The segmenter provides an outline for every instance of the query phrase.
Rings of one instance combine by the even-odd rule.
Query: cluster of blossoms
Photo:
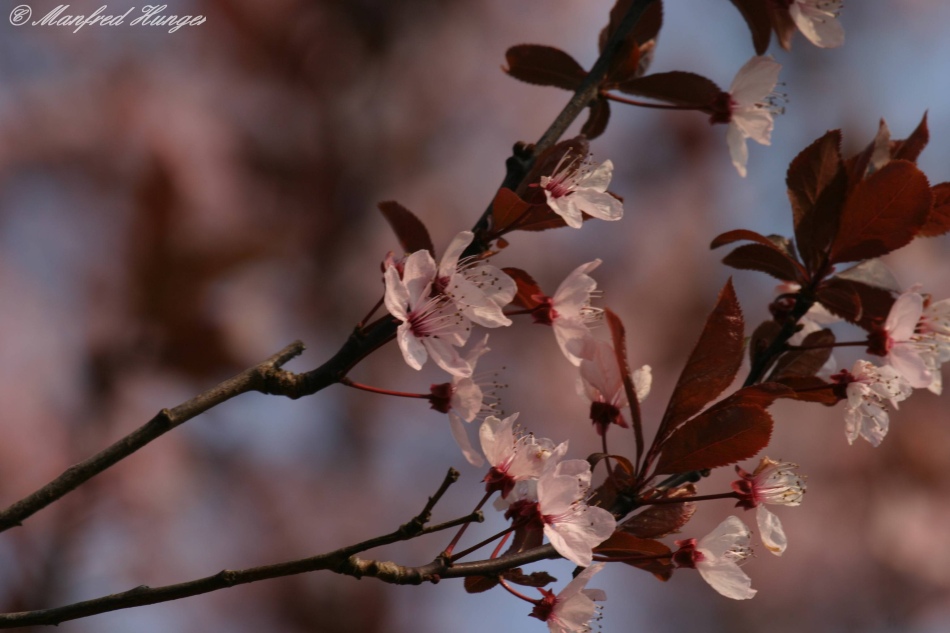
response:
[[[679,540],[675,542],[679,548],[673,555],[673,562],[678,567],[695,568],[711,587],[726,597],[739,600],[752,598],[757,591],[751,587],[751,579],[740,567],[752,554],[750,529],[738,518],[731,515],[704,538]],[[764,457],[752,474],[737,466],[736,470],[741,478],[732,484],[735,495],[739,498],[737,506],[747,509],[757,508],[757,523],[762,542],[770,552],[780,556],[785,550],[787,542],[780,520],[766,508],[765,504],[792,506],[800,505],[805,489],[804,480],[793,470],[798,466],[785,462],[778,462]]]
[[[876,447],[887,433],[889,424],[888,403],[896,409],[899,402],[909,397],[914,389],[925,388],[938,395],[942,392],[941,366],[950,359],[950,300],[933,302],[913,288],[896,299],[883,325],[871,332],[868,338],[868,352],[885,358],[885,365],[877,366],[866,360],[857,360],[851,370],[844,370],[831,377],[842,391],[842,397],[847,399],[846,420],[846,433],[850,443],[861,436]]]

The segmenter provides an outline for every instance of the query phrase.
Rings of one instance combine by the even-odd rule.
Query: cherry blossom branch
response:
[[[614,57],[620,52],[625,39],[648,8],[656,0],[635,0],[604,47],[600,55],[572,97],[538,141],[532,146],[527,146],[522,143],[516,144],[511,157],[506,160],[506,174],[501,187],[514,190],[521,182],[536,158],[544,151],[554,146],[572,123],[591,103],[600,94],[600,86],[606,77]],[[476,236],[487,229],[492,212],[490,204],[473,229]],[[480,245],[483,250],[488,245]],[[472,246],[476,246],[477,239]]]
[[[253,391],[269,393],[284,380],[283,374],[293,375],[279,368],[304,351],[303,342],[296,341],[256,366],[250,368],[195,397],[171,409],[164,409],[145,424],[88,459],[71,466],[49,483],[0,512],[0,532],[19,525],[26,519],[72,491],[82,484],[176,427],[210,409],[241,394]]]
[[[391,584],[416,585],[425,582],[438,583],[441,579],[495,574],[530,563],[559,556],[551,544],[494,559],[453,565],[439,558],[428,564],[416,567],[403,566],[392,562],[362,559],[354,554],[376,547],[451,528],[463,523],[478,520],[473,514],[449,522],[422,529],[418,534],[407,536],[400,531],[314,557],[242,570],[223,570],[213,575],[182,583],[157,587],[140,586],[127,591],[50,609],[0,614],[0,629],[40,625],[57,625],[63,622],[119,610],[177,600],[253,582],[323,570],[357,578],[372,577]]]

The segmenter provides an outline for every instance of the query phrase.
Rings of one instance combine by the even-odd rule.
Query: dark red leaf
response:
[[[744,229],[738,229],[723,233],[716,237],[710,244],[710,249],[715,249],[721,246],[739,241],[751,241],[773,248],[779,248],[771,238],[762,235],[756,232]]]
[[[734,268],[748,270],[754,270],[766,273],[781,280],[801,283],[804,279],[805,273],[797,262],[773,247],[769,247],[755,243],[739,246],[723,259],[723,263]]]
[[[464,580],[464,588],[467,593],[481,593],[490,590],[499,584],[499,578],[492,576],[467,576]]]
[[[832,330],[824,329],[808,334],[801,342],[802,347],[819,346],[814,349],[798,350],[792,350],[780,356],[769,378],[770,381],[793,376],[806,377],[814,376],[824,365],[830,357],[833,351],[831,345],[836,341]]]
[[[926,176],[911,162],[895,159],[860,182],[850,194],[844,206],[839,229],[830,251],[830,262],[837,263],[869,259],[883,255],[907,244],[919,233],[930,212],[933,197]]]
[[[609,538],[594,549],[595,553],[616,558],[621,562],[643,569],[652,573],[659,579],[664,581],[670,578],[674,568],[669,558],[655,558],[659,557],[668,557],[672,555],[670,548],[657,540],[639,538],[626,532],[617,531]]]
[[[772,429],[772,418],[763,407],[752,404],[723,407],[714,407],[688,421],[670,435],[663,444],[662,451],[656,467],[657,474],[672,474],[725,466],[752,457],[768,445]]]
[[[775,2],[764,2],[768,9],[773,29],[781,47],[786,50],[791,50],[791,41],[793,36],[797,30],[797,26],[792,19],[789,10],[789,3]]]
[[[743,345],[743,316],[730,278],[720,293],[717,304],[707,319],[704,329],[688,360],[675,388],[660,426],[657,437],[662,438],[699,411],[731,384],[741,364]]]
[[[769,46],[772,26],[766,3],[761,0],[731,0],[739,11],[746,22],[751,32],[754,48],[757,55],[763,55]]]
[[[512,229],[511,227],[520,221],[527,213],[532,205],[524,201],[513,191],[507,188],[501,188],[497,193],[492,205],[492,221],[493,231],[499,235]]]
[[[691,518],[697,508],[697,504],[688,499],[696,494],[695,487],[690,484],[675,490],[665,498],[681,498],[683,503],[666,503],[651,505],[632,517],[621,523],[619,529],[641,538],[660,538],[679,531]]]
[[[604,98],[600,97],[591,102],[589,108],[590,112],[587,120],[581,129],[581,133],[591,139],[599,137],[606,130],[610,115],[610,109],[609,102]]]
[[[895,300],[895,295],[892,290],[837,276],[827,280],[820,286],[816,296],[820,303],[839,316],[868,330],[885,320]]]
[[[501,269],[516,282],[517,292],[511,303],[525,309],[531,310],[538,306],[539,302],[532,297],[543,294],[535,280],[526,271],[516,268],[509,267]]]
[[[934,186],[932,189],[933,197],[933,206],[928,217],[926,222],[920,231],[920,235],[926,237],[931,237],[941,235],[950,231],[950,182],[945,182]]]
[[[405,253],[410,253],[425,249],[434,255],[434,249],[431,239],[425,226],[413,213],[395,201],[379,202],[378,207],[393,229]]]
[[[929,141],[929,132],[927,124],[927,113],[925,112],[921,121],[908,138],[904,140],[892,141],[890,148],[890,155],[892,160],[906,160],[911,162],[915,162]]]
[[[793,215],[793,222],[797,247],[807,268],[813,273],[819,265],[828,246],[833,239],[838,228],[840,215],[846,192],[847,180],[840,154],[841,131],[835,130],[827,133],[797,155],[788,168],[786,182]]]
[[[644,443],[641,417],[639,404],[632,378],[626,351],[625,329],[621,321],[610,309],[605,309],[604,313],[609,327],[617,363],[622,377],[625,391],[631,411],[632,423],[635,436],[636,450],[636,463],[639,463],[642,455]]]
[[[511,46],[505,54],[508,67],[504,69],[508,74],[522,81],[538,85],[553,86],[572,91],[577,89],[588,73],[567,53],[554,47],[530,44]]]
[[[790,394],[783,397],[789,399],[819,403],[828,406],[832,406],[841,400],[836,394],[835,385],[814,376],[810,377],[790,376],[777,381],[792,390]]]
[[[663,9],[661,0],[655,0],[644,12],[631,31],[629,37],[641,45],[656,38],[662,26]],[[606,43],[613,34],[633,4],[633,0],[618,0],[611,10],[608,26],[603,29],[599,36],[599,51],[602,52]]]
[[[707,109],[712,108],[722,90],[713,82],[707,78],[693,73],[678,71],[672,71],[642,77],[623,82],[617,85],[617,89],[626,93],[674,104],[699,109]]]
[[[752,405],[767,408],[777,399],[789,396],[789,390],[782,385],[774,382],[765,382],[741,388],[726,398],[716,403],[705,412],[705,414],[740,405]]]
[[[546,586],[558,580],[546,572],[542,571],[533,572],[529,574],[525,574],[519,567],[506,571],[502,574],[506,580],[512,583],[520,585],[538,588]]]

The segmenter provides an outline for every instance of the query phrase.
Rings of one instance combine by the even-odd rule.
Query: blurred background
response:
[[[439,250],[473,222],[493,197],[514,141],[535,141],[569,97],[565,92],[518,83],[501,72],[506,47],[525,41],[560,46],[590,67],[610,0],[352,0],[170,0],[164,14],[207,16],[205,24],[182,28],[13,26],[0,14],[0,503],[5,507],[151,418],[300,338],[309,349],[288,367],[302,372],[324,362],[381,295],[380,261],[398,245],[375,206],[394,198],[424,219]],[[464,463],[444,418],[419,401],[390,398],[334,387],[301,401],[247,394],[194,419],[0,537],[0,601],[3,612],[47,608],[147,584],[162,585],[235,569],[306,557],[393,530],[420,511],[451,465],[463,476],[435,511],[437,522],[468,513],[481,496],[480,471]],[[632,365],[652,364],[655,384],[644,408],[648,429],[654,426],[717,293],[731,273],[707,244],[717,233],[734,228],[791,234],[783,174],[791,158],[829,128],[843,128],[848,155],[866,146],[884,116],[896,138],[904,138],[928,111],[932,142],[918,163],[934,183],[950,179],[949,5],[939,0],[849,2],[842,13],[846,45],[821,51],[797,35],[791,55],[772,45],[789,98],[787,113],[776,121],[772,147],[750,146],[749,178],[739,179],[728,158],[724,126],[710,127],[704,114],[615,108],[606,135],[593,143],[595,157],[617,165],[611,189],[626,199],[623,222],[513,236],[498,263],[528,269],[549,293],[574,267],[598,257],[603,301],[625,319]],[[686,569],[665,584],[636,569],[612,565],[591,583],[608,591],[603,631],[937,632],[950,630],[950,417],[947,399],[919,391],[892,416],[892,430],[880,448],[845,442],[843,409],[780,403],[769,456],[798,462],[810,488],[800,508],[779,508],[791,545],[781,560],[761,551],[745,568],[760,593],[749,603],[726,600]],[[458,581],[408,588],[312,573],[62,624],[63,633],[260,632],[544,631],[525,604],[498,590],[470,597]],[[504,369],[504,407],[538,435],[571,441],[571,458],[599,450],[584,401],[574,395],[575,371],[562,357],[549,330],[524,321],[492,335],[479,369]],[[698,71],[725,87],[753,52],[746,26],[730,3],[669,0],[653,69]],[[886,260],[905,287],[920,281],[937,299],[950,296],[950,237],[918,241]],[[447,378],[432,366],[414,373],[392,343],[356,367],[354,381],[420,393]],[[734,272],[749,331],[766,317],[775,282],[759,273]],[[429,562],[451,538],[448,533],[372,552],[407,565]],[[684,537],[700,537],[736,509],[719,501],[703,503]],[[501,528],[500,516],[468,532],[469,544]],[[726,472],[701,484],[703,494],[724,491],[732,477]],[[34,20],[57,6],[50,0],[32,0]],[[68,13],[92,13],[99,1],[71,3]],[[109,14],[140,6],[123,0],[108,3]],[[613,451],[631,450],[630,438],[616,433]],[[572,566],[551,564],[562,587]]]

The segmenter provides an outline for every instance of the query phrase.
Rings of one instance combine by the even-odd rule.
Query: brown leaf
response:
[[[806,274],[799,263],[774,247],[768,247],[761,244],[754,243],[740,246],[735,249],[722,260],[724,264],[739,269],[760,271],[784,281],[793,281],[801,284],[806,279]]]
[[[817,346],[825,346],[814,349],[788,351],[780,356],[769,377],[770,381],[793,376],[807,377],[815,375],[829,359],[833,351],[831,345],[836,341],[832,330],[824,329],[808,334],[801,343],[802,347]]]
[[[490,590],[499,584],[499,578],[494,576],[467,576],[464,580],[464,588],[467,593],[481,593]]]
[[[514,192],[507,188],[500,188],[492,204],[492,222],[493,232],[499,235],[508,231],[525,216],[532,205],[524,201]]]
[[[894,160],[859,183],[848,197],[842,212],[840,226],[830,252],[830,263],[838,263],[868,259],[881,256],[908,244],[920,231],[930,214],[933,198],[926,176],[912,163],[902,160]]]
[[[772,418],[764,408],[753,403],[723,407],[715,407],[686,422],[665,441],[656,468],[656,474],[672,474],[720,467],[753,457],[769,444],[772,428]]]
[[[779,383],[789,388],[791,393],[784,398],[802,401],[819,403],[831,407],[841,400],[836,394],[836,385],[825,381],[817,377],[790,376],[778,380]]]
[[[385,201],[378,204],[379,209],[391,226],[404,252],[409,253],[424,249],[434,256],[434,248],[428,232],[424,224],[410,211],[395,201]]]
[[[591,102],[589,108],[590,112],[587,120],[581,129],[581,133],[591,139],[599,137],[605,130],[609,121],[610,115],[610,109],[609,102],[604,97],[600,97]]]
[[[769,46],[772,27],[770,17],[765,3],[760,0],[731,0],[739,11],[749,27],[752,37],[754,48],[757,55],[763,55]]]
[[[916,129],[904,140],[891,141],[890,152],[892,160],[906,160],[911,162],[915,162],[929,141],[929,132],[927,124],[927,115],[926,111]]]
[[[704,329],[685,366],[672,395],[658,433],[657,438],[664,437],[687,419],[693,416],[731,384],[741,363],[743,344],[743,322],[742,313],[730,278],[720,293],[716,306],[707,319]]]
[[[788,168],[786,179],[788,194],[792,209],[796,243],[802,259],[809,271],[815,272],[822,260],[825,252],[837,232],[847,187],[847,178],[840,154],[841,135],[838,129],[827,133],[797,155]]]
[[[552,86],[575,91],[580,85],[588,73],[569,54],[555,47],[531,44],[524,44],[510,47],[506,53],[507,68],[503,68],[508,74],[522,81],[538,85]]]
[[[694,73],[679,71],[672,71],[645,76],[620,83],[615,87],[622,92],[686,107],[704,110],[712,107],[719,96],[723,91],[713,82],[707,78]]]
[[[543,294],[540,288],[533,278],[526,271],[517,268],[509,267],[501,269],[516,282],[517,292],[511,303],[527,310],[532,310],[537,307],[540,303],[534,296]]]
[[[920,231],[920,235],[926,237],[931,237],[946,234],[950,229],[950,182],[945,182],[934,186],[932,189],[933,199],[933,206],[929,214],[926,222]]]
[[[655,558],[659,557],[669,557],[673,554],[668,546],[656,540],[639,538],[626,532],[618,531],[594,549],[595,553],[616,558],[621,562],[643,569],[652,573],[659,579],[664,581],[670,578],[674,569],[670,558]],[[645,557],[638,560],[638,556]]]
[[[521,568],[514,568],[503,572],[504,578],[510,582],[520,585],[538,588],[546,586],[558,580],[546,572],[542,571],[533,572],[525,575]]]
[[[893,291],[851,279],[835,276],[823,282],[816,293],[817,300],[823,305],[837,315],[868,330],[885,320],[895,300]]]
[[[689,497],[695,495],[695,486],[689,485],[674,491],[668,498],[682,498],[683,503],[662,503],[648,506],[637,514],[620,524],[620,530],[641,538],[660,538],[679,531],[691,518],[697,509],[697,503],[689,501]]]

